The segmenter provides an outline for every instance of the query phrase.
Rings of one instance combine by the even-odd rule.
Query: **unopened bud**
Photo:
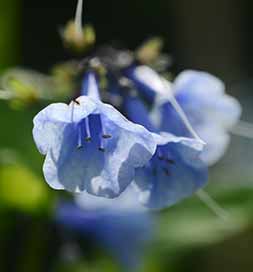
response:
[[[150,64],[156,60],[159,56],[161,52],[163,45],[163,41],[162,39],[158,37],[153,37],[155,38],[152,38],[147,41],[137,49],[136,53],[136,57],[141,63],[146,64]]]
[[[68,48],[72,50],[76,53],[82,53],[86,51],[92,47],[95,44],[96,38],[94,27],[88,24],[83,26],[82,32],[77,31],[74,21],[69,21],[62,32],[62,36],[63,42],[66,48]]]

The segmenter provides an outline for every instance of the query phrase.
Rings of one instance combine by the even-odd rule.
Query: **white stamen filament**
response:
[[[89,120],[87,116],[85,119],[85,129],[86,139],[88,142],[91,138],[91,132],[90,131]]]
[[[195,139],[201,141],[204,145],[205,143],[199,136],[193,128],[185,113],[179,104],[173,94],[170,98],[170,101],[172,105],[180,117],[186,127]]]
[[[73,101],[72,100],[70,104],[71,108],[71,121],[73,124],[74,120],[74,112],[75,102]]]
[[[169,99],[168,99],[173,107],[176,111],[184,124],[193,137],[198,140],[205,144],[205,142],[201,139],[197,133],[193,128],[190,122],[182,108],[177,101],[174,94],[173,95],[173,90],[172,90],[170,85],[169,84],[165,79],[161,78],[161,81],[169,96]]]
[[[211,196],[202,189],[200,189],[196,194],[201,201],[216,215],[217,215],[221,220],[226,221],[231,218],[230,217],[229,213],[220,206]]]
[[[234,125],[230,131],[232,134],[240,136],[251,139],[253,139],[253,124],[243,121],[239,121],[235,126]]]
[[[79,126],[78,131],[78,148],[81,148],[82,146],[82,130],[81,126]]]
[[[76,34],[80,37],[78,38],[82,38],[83,34],[82,18],[83,10],[83,0],[78,0],[76,11],[75,18],[75,28]]]

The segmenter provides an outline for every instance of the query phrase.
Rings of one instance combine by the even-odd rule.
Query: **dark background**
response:
[[[252,25],[253,5],[252,1],[218,0],[195,0],[191,1],[185,0],[133,0],[123,1],[113,0],[103,1],[85,0],[84,5],[84,22],[91,22],[96,28],[98,45],[113,40],[121,41],[125,46],[133,48],[146,38],[152,35],[159,35],[165,39],[165,51],[171,54],[174,59],[174,70],[179,71],[186,68],[203,69],[222,77],[229,82],[240,81],[252,75]],[[52,63],[67,57],[62,47],[58,32],[61,27],[75,14],[75,1],[29,1],[25,0],[21,6],[21,17],[22,56],[21,63],[30,66],[46,70]]]

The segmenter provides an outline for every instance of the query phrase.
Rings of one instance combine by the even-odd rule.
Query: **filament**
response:
[[[251,139],[253,139],[253,124],[252,124],[248,122],[243,121],[239,121],[230,131],[232,134],[240,136]]]
[[[202,189],[200,189],[196,194],[201,201],[217,216],[221,219],[221,220],[226,221],[228,220],[230,216],[227,211],[222,208],[209,194]]]
[[[80,125],[78,128],[78,149],[82,147],[82,129]]]
[[[72,100],[70,105],[71,109],[71,117],[70,115],[71,119],[70,121],[73,123],[74,121],[74,112],[75,102],[73,101]]]
[[[75,28],[76,34],[80,37],[78,38],[82,38],[83,32],[82,22],[83,6],[83,0],[78,0],[75,16]]]
[[[204,143],[204,142],[199,136],[193,128],[185,113],[179,104],[174,96],[175,95],[172,95],[170,101],[172,105],[176,111],[186,127],[195,139],[196,139]]]
[[[87,141],[91,141],[91,136],[89,122],[88,116],[86,119],[85,117],[85,132],[86,136],[85,140]]]
[[[177,101],[172,91],[170,91],[170,96],[169,100],[171,104],[175,110],[178,114],[184,124],[188,130],[192,135],[194,138],[200,141],[204,144],[206,143],[201,139],[197,133],[193,128],[190,122],[182,108]],[[162,79],[161,80],[163,83],[165,88],[168,89],[169,89],[167,85],[167,81],[166,81]]]

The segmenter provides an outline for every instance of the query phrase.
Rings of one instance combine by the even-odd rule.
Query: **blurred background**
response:
[[[171,71],[175,74],[185,69],[198,69],[210,72],[224,80],[227,86],[227,92],[238,98],[243,107],[243,120],[253,122],[253,94],[253,56],[252,51],[253,41],[252,28],[253,2],[249,0],[240,1],[230,0],[196,0],[192,1],[176,0],[134,0],[122,1],[110,0],[104,1],[84,0],[84,22],[92,23],[96,30],[98,44],[116,41],[132,50],[148,37],[161,36],[165,42],[165,52],[171,56],[172,62]],[[31,135],[33,117],[42,106],[33,105],[23,109],[15,110],[5,101],[0,101],[0,271],[30,272],[37,271],[77,272],[82,271],[124,271],[113,255],[109,254],[106,249],[91,239],[80,237],[61,229],[55,222],[53,214],[56,199],[61,193],[51,190],[43,180],[41,169],[43,159],[36,150]],[[154,232],[150,241],[145,247],[142,264],[138,271],[151,272],[177,272],[252,271],[253,229],[253,140],[233,136],[230,148],[222,160],[210,170],[210,183],[207,190],[214,199],[229,212],[232,220],[228,222],[222,220],[215,215],[195,196],[154,216]],[[0,0],[0,69],[2,73],[12,66],[20,66],[47,73],[53,64],[70,58],[69,53],[64,50],[59,34],[60,29],[74,15],[76,1],[63,1]],[[127,240],[121,243],[127,248]]]

